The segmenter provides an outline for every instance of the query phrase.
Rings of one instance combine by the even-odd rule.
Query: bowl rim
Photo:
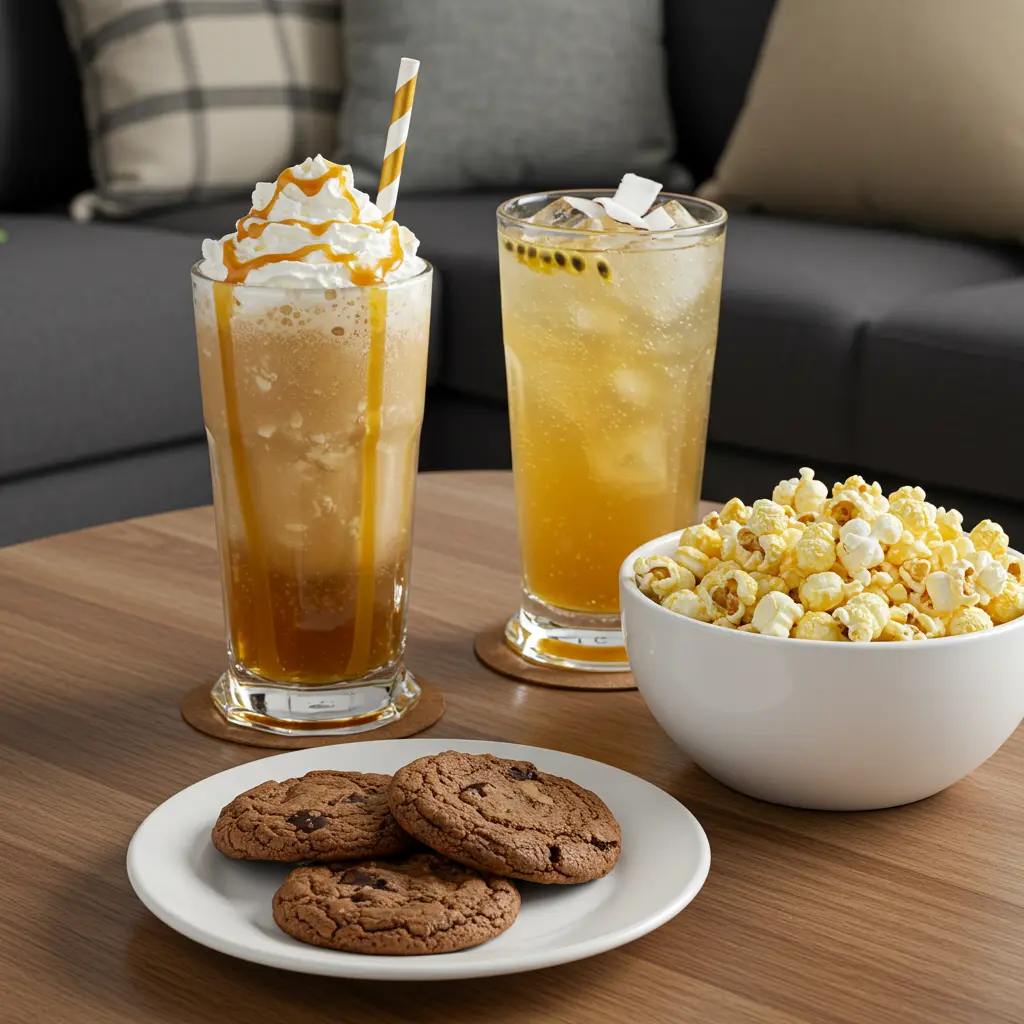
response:
[[[683,530],[671,531],[638,546],[622,562],[619,573],[620,586],[629,601],[638,601],[653,610],[653,614],[659,614],[678,623],[686,623],[681,628],[697,627],[735,638],[732,642],[753,643],[777,643],[794,641],[793,637],[774,637],[752,632],[727,629],[674,613],[642,594],[636,584],[632,567],[636,559],[645,555],[670,541],[677,541]],[[924,643],[850,643],[839,645],[839,650],[859,652],[853,656],[865,656],[864,652],[891,652],[865,655],[871,657],[906,656],[898,653],[920,649]],[[1002,636],[1024,627],[1024,615],[1014,620],[982,631],[950,637],[932,638],[942,641],[945,647],[957,644],[978,642],[995,635]],[[835,641],[819,640],[801,640],[799,645],[822,645],[836,650]],[[933,650],[930,640],[926,649]]]

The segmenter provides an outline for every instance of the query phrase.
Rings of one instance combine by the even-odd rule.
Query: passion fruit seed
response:
[[[507,251],[513,251],[514,247],[513,243],[507,239],[504,244]]]
[[[573,269],[577,272],[582,273],[585,269],[586,265],[584,259],[577,255],[571,257],[570,263]]]
[[[610,268],[608,264],[602,260],[597,262],[597,268],[598,272],[603,279],[608,279],[610,275]]]
[[[526,250],[525,246],[520,242],[516,247],[517,254],[521,256],[525,254]]]
[[[541,253],[541,259],[543,263],[550,264],[553,258],[551,253],[545,251]]]
[[[529,259],[535,259],[537,256],[537,251],[536,246],[529,246],[527,251],[527,255]]]
[[[564,253],[560,252],[556,252],[554,255],[555,262],[559,267],[564,268],[567,262],[567,259]]]

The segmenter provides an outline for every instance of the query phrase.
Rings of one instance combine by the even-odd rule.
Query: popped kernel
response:
[[[993,622],[987,612],[977,606],[966,606],[958,608],[949,618],[947,625],[947,636],[954,636],[977,632],[993,628]]]
[[[986,550],[993,555],[1002,555],[1008,550],[1009,538],[998,523],[985,519],[978,523],[970,533],[970,538],[976,549]]]
[[[729,629],[805,639],[900,642],[937,638],[990,628],[1024,617],[1024,555],[1009,546],[1009,538],[998,524],[985,519],[967,534],[960,512],[931,504],[920,487],[904,486],[886,496],[879,485],[854,475],[827,490],[809,468],[802,468],[799,476],[778,483],[770,499],[760,498],[747,507],[738,497],[681,532],[674,555],[638,559],[634,567],[636,585],[643,594],[677,614]]]
[[[963,515],[956,509],[947,510],[943,507],[939,507],[936,512],[935,522],[944,540],[952,540],[962,534]]]
[[[696,548],[684,545],[677,548],[674,557],[679,564],[691,572],[699,582],[711,569],[711,560],[708,555]]]
[[[803,616],[804,608],[787,594],[780,592],[770,592],[757,603],[751,622],[755,629],[764,636],[788,637],[794,625]]]
[[[887,601],[875,594],[859,593],[854,596],[843,606],[836,609],[832,614],[837,623],[846,628],[848,640],[855,642],[868,642],[879,637],[890,617],[890,610]]]
[[[702,621],[707,621],[704,604],[695,592],[691,590],[683,590],[673,592],[661,602],[662,606],[670,611],[684,616]]]
[[[810,525],[805,529],[795,545],[796,563],[801,570],[809,574],[824,572],[831,569],[836,559],[836,545],[834,537],[835,528],[831,522],[822,522]]]
[[[695,548],[711,558],[720,558],[722,554],[722,536],[713,529],[704,524],[699,524],[682,530],[677,546],[687,546]]]
[[[723,558],[734,562],[745,570],[749,571],[759,568],[764,559],[764,555],[758,536],[746,526],[735,522],[722,524],[719,531],[722,542],[721,554]]]
[[[807,610],[817,612],[830,612],[841,605],[846,597],[844,588],[852,584],[846,584],[837,573],[830,571],[811,574],[799,586],[799,599]]]
[[[789,527],[791,520],[782,506],[769,499],[759,499],[753,504],[751,513],[746,525],[759,537],[766,534],[781,534]]]
[[[981,598],[975,591],[973,583],[974,568],[969,562],[955,562],[948,570],[930,573],[925,580],[925,587],[933,608],[940,615],[948,614],[963,606],[977,605]]]
[[[748,608],[752,608],[757,600],[758,584],[750,575],[741,569],[730,569],[719,579],[713,580],[711,584],[702,583],[696,591],[704,605],[706,615],[713,621],[726,616],[733,624],[740,624]]]
[[[635,563],[633,569],[638,588],[647,596],[655,595],[661,599],[678,590],[693,590],[696,580],[692,572],[668,556],[651,556],[638,558]]]
[[[831,615],[823,611],[808,611],[797,621],[789,636],[798,639],[830,641],[837,642],[846,640],[841,628]]]
[[[752,510],[748,507],[738,498],[734,497],[727,502],[723,507],[720,514],[721,521],[724,523],[735,522],[742,524],[746,524],[749,519]]]
[[[1007,581],[1002,590],[990,599],[985,609],[995,625],[1009,622],[1024,615],[1024,586],[1011,577]]]

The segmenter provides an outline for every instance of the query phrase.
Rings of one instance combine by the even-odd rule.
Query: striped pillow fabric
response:
[[[81,220],[95,216],[126,217],[157,208],[219,199],[249,191],[257,180],[273,180],[281,169],[334,146],[341,85],[340,0],[61,0],[65,23],[81,69],[95,188],[72,201],[72,215]]]

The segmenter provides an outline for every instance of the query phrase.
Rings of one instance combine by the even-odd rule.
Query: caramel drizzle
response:
[[[328,262],[350,265],[350,276],[353,284],[365,286],[381,284],[390,272],[400,266],[404,259],[398,234],[398,226],[392,223],[387,226],[391,233],[389,253],[373,267],[354,266],[356,255],[348,253],[337,253],[326,243],[311,243],[289,253],[267,253],[244,262],[237,255],[237,243],[243,240],[259,238],[271,224],[299,226],[307,230],[315,237],[322,237],[333,224],[348,223],[383,229],[383,221],[362,221],[359,216],[358,205],[353,194],[344,181],[344,166],[336,165],[316,179],[298,179],[289,167],[279,176],[272,199],[261,209],[252,208],[237,224],[237,235],[223,244],[223,259],[228,272],[226,282],[230,284],[244,283],[249,271],[280,262],[300,262],[314,252],[321,252]],[[266,218],[287,184],[295,184],[308,198],[316,195],[332,179],[338,181],[343,196],[352,208],[352,219],[348,222],[334,220],[314,223],[298,219],[270,221]]]

